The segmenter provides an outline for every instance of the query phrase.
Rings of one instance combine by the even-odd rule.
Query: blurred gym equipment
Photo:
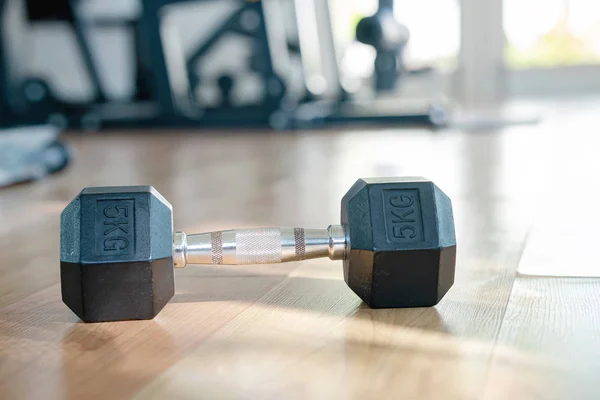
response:
[[[377,52],[375,63],[375,82],[376,90],[391,90],[395,88],[397,80],[399,76],[399,67],[402,68],[402,49],[409,39],[409,34],[408,29],[397,21],[394,16],[394,0],[380,0],[378,12],[372,16],[366,17],[360,20],[356,28],[356,37],[359,42],[369,45],[375,48]]]
[[[374,99],[358,102],[343,88],[327,2],[307,2],[287,0],[250,1],[234,0],[223,2],[211,0],[140,0],[128,15],[99,16],[87,10],[92,0],[62,0],[49,3],[37,0],[25,0],[27,27],[49,21],[65,24],[73,36],[93,93],[87,101],[67,101],[55,92],[53,83],[44,76],[14,73],[23,67],[0,46],[0,91],[5,94],[0,100],[0,124],[9,125],[49,123],[63,127],[90,129],[108,128],[187,127],[227,127],[315,128],[336,124],[347,125],[355,123],[438,126],[446,124],[446,111],[444,105],[420,104],[416,107],[396,98],[391,105],[381,105]],[[377,13],[360,21],[356,34],[357,40],[376,48],[374,83],[375,92],[390,91],[396,87],[403,71],[402,52],[409,38],[408,30],[393,18],[393,1],[381,0]],[[95,28],[125,28],[133,37],[133,93],[126,98],[114,99],[106,90],[90,31]],[[210,24],[202,37],[195,37],[184,46],[184,34],[177,24],[169,23],[170,16],[189,6],[195,7]],[[237,67],[213,71],[220,53],[239,62]],[[308,56],[311,52],[325,72],[309,73]],[[6,22],[3,16],[11,0],[0,0],[0,25]],[[237,48],[230,47],[232,41],[237,41]],[[314,40],[305,40],[309,33]]]
[[[68,146],[57,139],[59,131],[53,126],[47,125],[43,126],[32,126],[0,130],[0,187],[7,186],[18,183],[41,179],[50,174],[58,172],[67,167],[71,160],[72,152]]]

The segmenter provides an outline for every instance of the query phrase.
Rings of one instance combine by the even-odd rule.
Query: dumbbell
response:
[[[322,229],[282,228],[239,229],[190,235],[180,232],[173,233],[172,206],[152,186],[100,187],[86,188],[62,211],[60,228],[61,286],[63,302],[82,320],[88,322],[153,319],[174,294],[174,268],[182,268],[189,264],[253,264],[278,263],[324,257],[343,261],[344,282],[371,308],[423,307],[436,305],[454,283],[456,244],[451,200],[430,180],[418,178],[381,178],[359,179],[341,200],[341,224]]]

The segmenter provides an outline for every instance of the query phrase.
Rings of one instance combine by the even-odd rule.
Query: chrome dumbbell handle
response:
[[[346,238],[343,226],[333,225],[325,229],[310,229],[281,227],[227,230],[190,235],[180,232],[174,233],[173,254],[175,267],[182,268],[189,264],[227,264],[231,265],[250,264],[263,264],[278,263],[316,258],[327,257],[333,260],[344,259],[346,247]]]

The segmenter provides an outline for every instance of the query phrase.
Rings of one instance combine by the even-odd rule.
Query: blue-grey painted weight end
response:
[[[84,189],[61,213],[61,287],[63,300],[83,321],[90,322],[153,318],[174,294],[174,279],[172,255],[172,240],[173,226],[172,207],[160,193],[150,186],[129,186],[125,187],[97,187]]]

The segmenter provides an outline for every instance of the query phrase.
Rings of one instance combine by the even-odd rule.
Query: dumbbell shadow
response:
[[[327,269],[325,273],[314,276],[296,276],[295,265],[291,262],[284,271],[280,268],[267,270],[263,267],[258,271],[252,267],[248,268],[230,267],[196,266],[183,276],[178,276],[176,280],[177,292],[164,312],[167,319],[171,308],[183,303],[201,303],[240,302],[249,307],[256,305],[267,309],[271,308],[314,313],[335,317],[346,317],[352,319],[367,320],[375,324],[384,324],[445,333],[449,331],[435,307],[425,307],[398,309],[372,309],[353,293],[344,282],[341,271],[333,265],[326,265],[316,262],[313,269]]]
[[[252,302],[260,305],[283,307],[332,316],[333,321],[322,321],[325,330],[309,332],[305,335],[294,335],[298,328],[288,328],[289,335],[283,334],[273,340],[260,335],[259,323],[247,327],[250,331],[239,331],[235,336],[214,334],[212,329],[203,330],[201,323],[187,332],[188,340],[180,340],[187,335],[177,329],[179,338],[170,330],[166,332],[164,322],[169,319],[169,308],[184,302],[223,301],[248,301],[247,296],[236,295],[234,290],[219,292],[202,287],[195,293],[177,294],[161,315],[162,322],[148,321],[108,324],[76,324],[63,341],[62,364],[67,399],[79,399],[88,394],[102,398],[114,397],[116,382],[120,393],[135,393],[180,360],[182,354],[201,359],[218,360],[221,367],[234,369],[245,362],[267,362],[275,357],[279,360],[282,352],[289,351],[290,355],[305,354],[297,363],[316,368],[343,356],[349,368],[360,368],[363,357],[397,365],[397,370],[403,367],[406,360],[412,357],[437,359],[441,354],[457,354],[456,343],[447,331],[443,322],[435,308],[393,309],[373,310],[350,294],[341,298],[312,299],[305,302],[286,302],[280,306],[267,294]],[[298,288],[284,293],[293,297],[307,297],[301,289],[306,285],[318,289],[332,289],[331,284],[344,288],[343,282],[316,278],[290,277],[290,285]],[[221,279],[253,279],[249,273],[237,276],[227,276]],[[338,324],[340,314],[346,314],[343,325]],[[214,283],[214,279],[207,279],[206,288]],[[99,359],[103,368],[99,374]]]

